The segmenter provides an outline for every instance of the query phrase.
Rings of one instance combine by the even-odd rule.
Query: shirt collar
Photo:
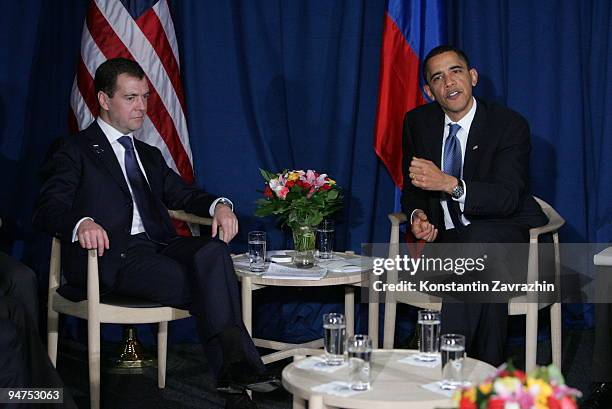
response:
[[[131,136],[129,137],[133,139],[133,132],[126,134],[122,133],[106,122],[99,117],[95,120],[105,135],[109,142],[110,143],[117,142],[118,139],[125,135]]]
[[[446,129],[450,123],[456,123],[460,125],[462,129],[466,131],[469,135],[469,131],[476,112],[477,104],[476,100],[473,96],[472,98],[473,103],[472,106],[466,115],[457,122],[452,121],[449,116],[445,114],[445,122],[444,124]]]

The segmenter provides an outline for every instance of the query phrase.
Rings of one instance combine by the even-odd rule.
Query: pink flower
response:
[[[284,200],[286,197],[290,189],[284,186],[277,190],[276,192],[277,196],[282,199]]]

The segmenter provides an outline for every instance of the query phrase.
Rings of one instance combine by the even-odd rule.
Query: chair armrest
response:
[[[540,235],[543,234],[557,231],[561,227],[565,224],[565,221],[562,219],[558,220],[553,220],[549,221],[549,223],[545,225],[540,227],[533,228],[529,229],[530,239],[537,240]]]
[[[189,223],[201,225],[212,226],[212,218],[208,218],[199,216],[180,210],[168,210],[171,218]]]
[[[90,314],[92,312],[92,308],[95,308],[99,303],[100,294],[99,293],[99,283],[98,260],[98,256],[97,249],[92,249],[87,251],[87,296],[89,312]]]
[[[399,225],[399,224],[407,222],[408,218],[406,214],[399,212],[397,213],[392,213],[388,215],[388,217],[393,227],[394,226]]]

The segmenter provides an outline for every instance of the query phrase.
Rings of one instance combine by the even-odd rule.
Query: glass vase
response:
[[[311,226],[300,226],[292,230],[295,254],[294,255],[294,264],[299,268],[310,268],[314,266],[315,258],[315,228]]]

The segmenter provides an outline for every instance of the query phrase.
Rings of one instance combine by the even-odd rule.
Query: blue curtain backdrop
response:
[[[346,207],[338,222],[337,248],[359,250],[361,242],[386,242],[389,228],[386,214],[393,210],[394,192],[389,176],[376,158],[372,147],[384,0],[374,1],[227,1],[182,0],[171,3],[181,54],[181,66],[187,102],[187,113],[197,182],[207,190],[230,197],[235,202],[242,228],[233,250],[243,251],[246,232],[257,227],[269,231],[271,248],[286,247],[289,237],[277,230],[273,222],[251,216],[262,185],[258,169],[312,168],[330,173],[345,190]],[[608,181],[612,177],[611,102],[611,6],[609,0],[521,1],[461,0],[448,2],[449,34],[452,41],[465,49],[482,76],[475,92],[484,97],[498,100],[523,114],[531,124],[533,138],[532,191],[552,204],[568,221],[561,238],[565,241],[612,242],[612,200]],[[66,133],[69,99],[87,1],[34,1],[22,2],[3,0],[0,26],[0,215],[3,219],[2,246],[36,270],[45,289],[50,239],[32,231],[30,220],[38,188],[37,171],[53,139]],[[290,339],[302,330],[317,332],[320,309],[314,304],[267,304],[265,308],[275,314],[256,328]],[[310,301],[341,301],[340,294],[332,292]],[[275,328],[265,327],[266,322],[276,322]]]

